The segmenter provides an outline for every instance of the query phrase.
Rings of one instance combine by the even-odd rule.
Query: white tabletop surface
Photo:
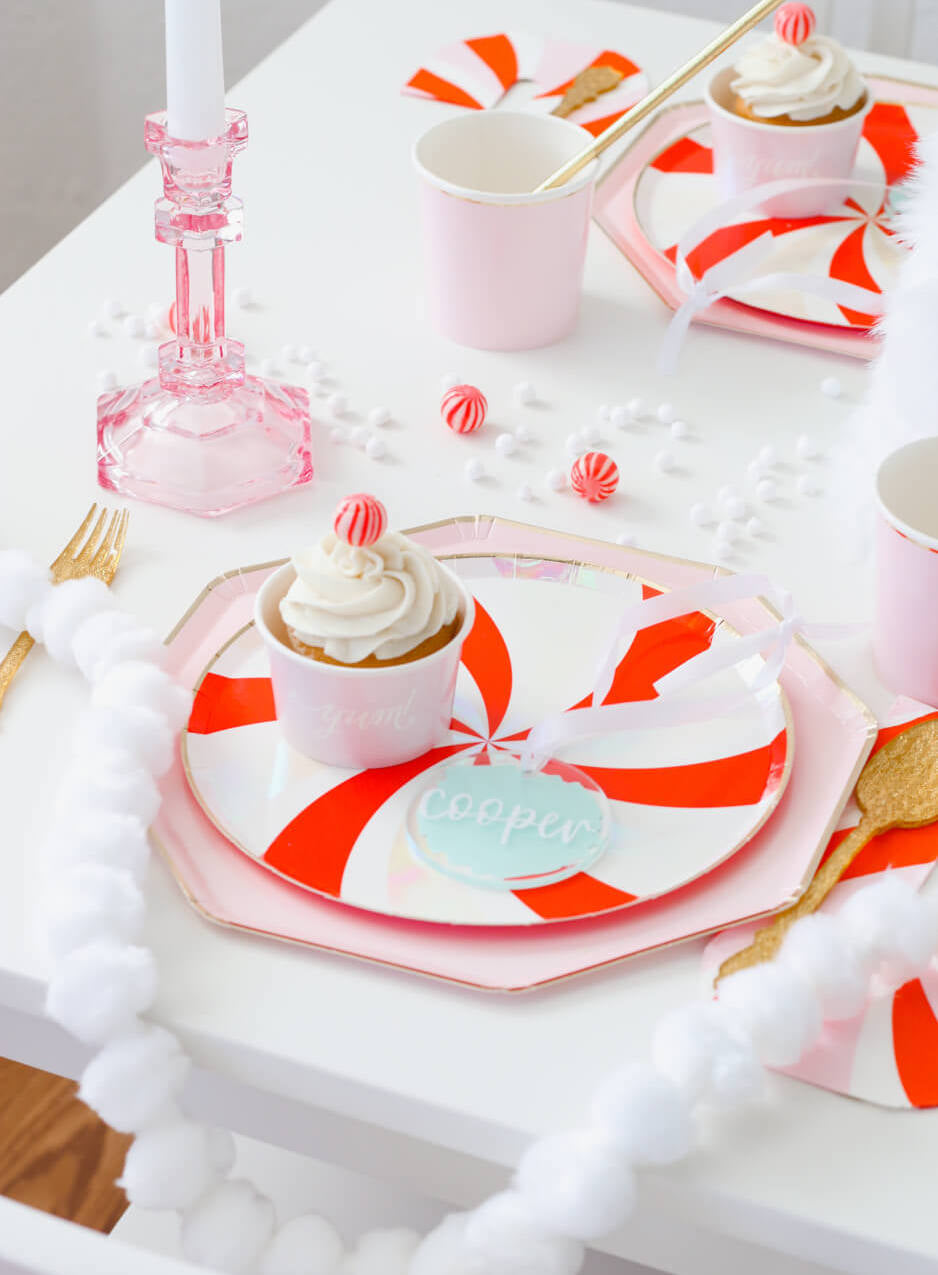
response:
[[[746,464],[769,441],[793,462],[795,436],[805,430],[826,445],[844,441],[866,376],[862,365],[756,339],[697,329],[690,338],[678,377],[667,383],[652,372],[668,313],[600,231],[591,234],[582,321],[574,337],[558,347],[512,357],[450,347],[424,326],[417,301],[419,242],[409,148],[417,133],[453,109],[400,95],[399,88],[425,56],[449,39],[513,27],[590,40],[627,52],[659,80],[710,36],[710,24],[597,0],[335,0],[230,94],[250,115],[252,144],[237,165],[235,185],[247,209],[246,242],[229,253],[231,284],[249,284],[261,304],[251,313],[231,308],[231,327],[257,359],[287,342],[316,345],[356,412],[385,403],[396,417],[385,462],[328,443],[328,425],[316,427],[316,481],[305,490],[213,522],[140,505],[133,508],[130,540],[116,588],[121,603],[166,632],[205,583],[224,569],[277,557],[319,534],[339,494],[365,487],[382,495],[398,525],[487,511],[608,539],[629,530],[648,548],[705,559],[712,542],[688,521],[688,507],[728,482],[744,485]],[[644,1051],[658,1014],[698,992],[700,947],[691,945],[525,997],[488,995],[219,931],[193,914],[159,863],[152,872],[150,938],[163,974],[157,1016],[185,1036],[202,1066],[264,1093],[321,1107],[436,1146],[437,1164],[456,1151],[493,1165],[509,1165],[529,1135],[575,1120],[591,1085],[614,1061]],[[647,1180],[642,1217],[610,1247],[677,1273],[710,1269],[677,1251],[675,1236],[708,1226],[852,1272],[925,1272],[938,1258],[932,1182],[938,1154],[938,1112],[896,1113],[781,1081],[776,1105],[713,1134],[686,1165]],[[0,331],[6,376],[0,469],[0,542],[50,557],[97,492],[94,467],[95,370],[111,366],[126,380],[139,379],[138,343],[120,334],[95,340],[85,329],[107,295],[136,311],[171,294],[172,259],[151,237],[157,171],[145,168],[0,299]],[[37,654],[0,713],[0,1003],[30,1015],[41,1006],[43,967],[28,930],[39,879],[35,858],[73,718],[86,693],[79,680]],[[764,513],[771,535],[737,560],[768,571],[795,591],[804,615],[823,620],[863,618],[869,610],[869,570],[837,561],[831,546],[835,511],[829,499],[797,496],[793,470],[784,476],[787,500]],[[636,396],[673,401],[699,440],[682,446],[683,473],[662,477],[651,463],[666,434],[657,425],[610,440],[623,474],[621,497],[598,509],[543,489],[545,470],[563,462],[563,439],[605,403]],[[447,371],[483,386],[498,420],[517,425],[525,411],[510,404],[513,383],[531,379],[548,406],[528,415],[541,437],[526,459],[497,457],[489,437],[458,441],[438,424],[439,381]],[[884,707],[862,650],[827,652],[875,709]],[[938,83],[935,69],[863,56],[864,67]],[[484,455],[492,482],[473,486],[462,473],[467,454]],[[819,394],[819,382],[830,373],[842,377],[847,397],[835,403]],[[538,502],[524,505],[515,494],[522,480],[538,487]]]

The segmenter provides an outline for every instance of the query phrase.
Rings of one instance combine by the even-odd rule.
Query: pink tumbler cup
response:
[[[418,140],[412,153],[420,179],[428,312],[441,335],[468,347],[493,350],[520,350],[553,344],[576,326],[597,164],[595,160],[562,187],[534,195],[535,187],[590,143],[589,134],[559,117],[497,110],[465,114],[435,125]]]
[[[881,465],[877,479],[878,515],[877,538],[877,589],[874,646],[878,674],[892,691],[938,707],[938,437],[913,442],[891,454]]]

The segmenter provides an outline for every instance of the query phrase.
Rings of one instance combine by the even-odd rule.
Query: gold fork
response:
[[[50,568],[53,584],[59,584],[67,580],[93,576],[110,586],[116,573],[125,543],[129,516],[127,510],[117,511],[109,515],[107,509],[102,509],[96,519],[97,505],[93,504],[78,529]],[[27,632],[22,632],[0,663],[0,704],[10,685],[35,643]]]

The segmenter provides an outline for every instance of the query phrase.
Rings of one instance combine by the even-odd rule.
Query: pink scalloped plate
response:
[[[876,735],[874,719],[809,648],[799,643],[791,648],[781,683],[789,702],[797,745],[789,783],[775,813],[741,851],[689,883],[622,911],[549,925],[442,925],[371,912],[319,895],[270,872],[233,845],[208,819],[186,781],[181,754],[164,784],[164,804],[153,832],[186,896],[205,916],[221,924],[491,990],[517,990],[550,982],[777,910],[799,895],[811,877]],[[507,559],[515,556],[652,580],[665,589],[711,576],[716,569],[489,518],[454,519],[413,533],[438,555]],[[170,665],[180,678],[195,688],[228,639],[250,623],[254,592],[271,567],[267,565],[227,574],[208,586],[168,639]],[[753,601],[728,607],[724,617],[738,633],[766,627],[765,605]]]

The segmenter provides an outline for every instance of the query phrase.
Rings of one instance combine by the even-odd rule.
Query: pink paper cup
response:
[[[577,322],[597,160],[562,187],[539,194],[530,193],[546,178],[590,143],[587,132],[559,117],[504,111],[470,112],[435,125],[416,142],[412,156],[420,179],[425,263],[425,292],[429,316],[441,335],[464,346],[492,350],[519,350],[549,345],[569,335]]]
[[[786,180],[823,180],[844,185],[816,187],[771,198],[762,208],[770,216],[801,218],[825,214],[840,206],[847,195],[865,122],[874,102],[868,89],[866,105],[851,116],[837,122],[800,127],[763,123],[740,117],[732,108],[731,83],[735,76],[734,68],[726,68],[710,82],[706,94],[712,132],[715,176],[726,198],[733,198],[764,184]]]
[[[450,724],[457,675],[463,646],[474,621],[474,603],[463,582],[453,576],[462,596],[462,623],[455,637],[441,649],[414,662],[373,669],[353,669],[324,664],[299,654],[286,644],[286,634],[278,606],[296,576],[289,562],[266,579],[256,596],[254,620],[268,653],[277,719],[284,736],[293,748],[316,761],[336,767],[359,769],[391,766],[409,761],[432,749],[445,734]]]
[[[874,653],[879,676],[892,691],[938,707],[938,437],[913,442],[888,456],[881,466],[877,478],[878,513]]]

